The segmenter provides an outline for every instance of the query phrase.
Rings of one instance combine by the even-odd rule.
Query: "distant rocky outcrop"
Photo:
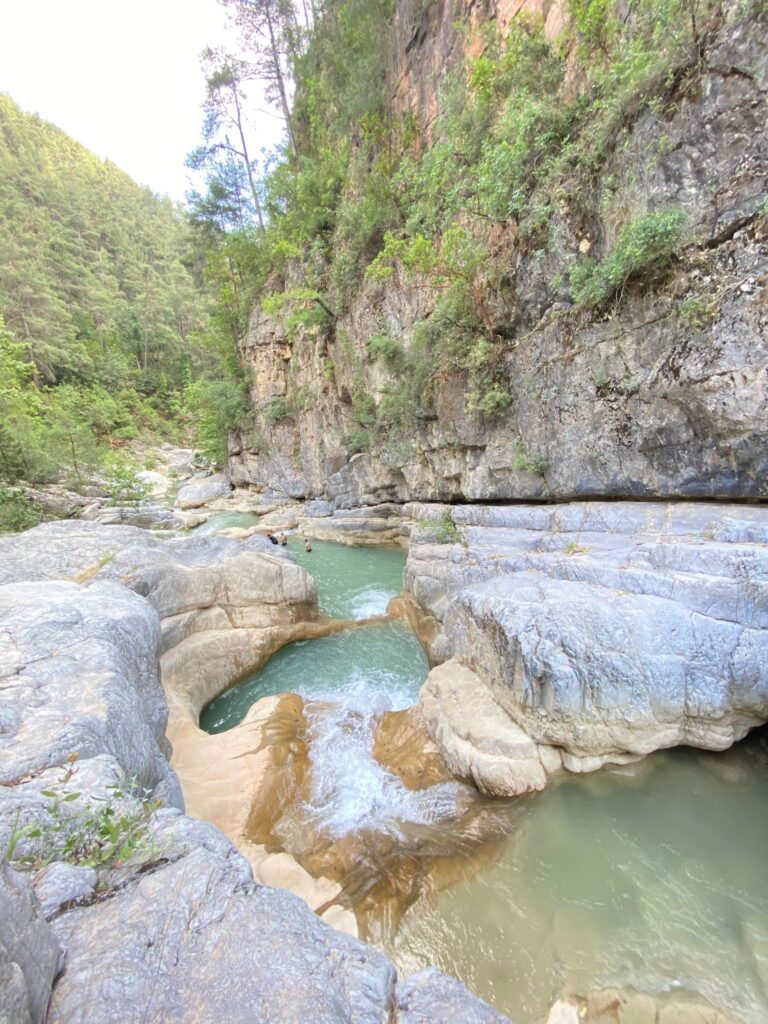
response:
[[[200,507],[217,498],[226,497],[231,491],[231,485],[223,474],[215,474],[208,476],[203,476],[199,479],[194,479],[183,486],[176,495],[176,504],[180,509],[185,510]]]
[[[449,520],[452,533],[440,544],[428,524],[412,533],[406,576],[407,589],[424,617],[438,626],[429,639],[434,661],[444,662],[432,671],[421,693],[427,726],[453,771],[473,779],[486,793],[511,795],[545,787],[547,776],[563,767],[578,772],[638,758],[656,749],[682,744],[717,750],[728,747],[768,717],[768,509],[706,504],[593,503],[554,506],[463,506],[448,510],[424,506],[420,513],[440,526]]]

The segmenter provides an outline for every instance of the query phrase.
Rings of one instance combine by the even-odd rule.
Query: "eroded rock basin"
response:
[[[258,674],[211,705],[201,723],[212,731],[235,725],[257,699],[289,691],[303,698],[281,698],[273,719],[273,746],[282,775],[265,806],[250,809],[250,840],[272,851],[288,850],[311,875],[334,882],[333,901],[355,911],[360,934],[387,951],[404,975],[432,962],[460,979],[519,1024],[545,1021],[550,1005],[564,995],[574,1000],[610,986],[630,987],[663,999],[692,994],[723,1012],[730,1021],[757,1024],[768,1017],[768,904],[761,881],[768,830],[768,755],[762,730],[724,756],[683,749],[654,755],[639,765],[556,780],[544,795],[503,801],[486,799],[430,767],[426,741],[406,721],[427,667],[414,636],[397,623],[386,623],[283,648]],[[400,552],[341,549],[316,543],[314,553],[301,558],[320,583],[321,607],[344,615],[381,610],[405,558]],[[344,565],[359,557],[368,584],[361,587],[359,567],[347,587]],[[385,580],[376,580],[371,554],[387,567]],[[415,758],[422,760],[415,774],[406,770]],[[329,581],[335,592],[329,609]]]

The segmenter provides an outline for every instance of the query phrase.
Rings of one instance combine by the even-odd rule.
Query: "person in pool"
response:
[[[309,538],[306,538],[304,542],[304,547],[306,552],[310,552],[312,551],[312,547],[311,542]]]
[[[288,538],[285,532],[281,532],[279,536],[279,542],[281,546],[286,546]]]
[[[278,540],[272,533],[268,533],[267,536],[268,540],[274,545],[278,545]]]

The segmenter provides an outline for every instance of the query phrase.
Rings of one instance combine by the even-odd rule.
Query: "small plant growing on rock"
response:
[[[684,212],[675,206],[640,217],[627,225],[620,234],[612,250],[599,262],[585,259],[571,270],[570,277],[571,293],[576,304],[591,307],[612,297],[623,288],[629,278],[642,273],[658,273],[670,264],[674,251],[682,241],[686,220]]]
[[[19,828],[18,818],[7,847],[6,857],[16,868],[36,870],[55,861],[91,868],[112,867],[134,861],[146,862],[157,854],[157,846],[149,825],[159,804],[147,799],[147,793],[132,783],[125,786],[108,786],[108,797],[81,801],[81,793],[62,787],[41,791],[47,802],[42,815],[35,821]],[[70,769],[64,779],[68,780],[74,772]],[[16,855],[21,845],[24,851]]]
[[[291,417],[291,408],[288,399],[284,396],[275,396],[270,401],[265,410],[265,417],[269,423],[277,423]]]
[[[575,541],[571,541],[564,549],[566,554],[571,555],[582,554],[589,551],[589,546],[581,545]]]
[[[381,333],[372,337],[369,342],[369,355],[372,360],[379,360],[393,373],[401,373],[405,370],[406,360],[405,353],[400,343],[390,335],[386,333]]]
[[[511,463],[511,468],[518,471],[522,471],[530,473],[534,475],[543,475],[549,464],[549,460],[541,454],[530,452],[526,449],[521,438],[518,438],[515,445],[515,453]]]
[[[706,299],[702,297],[687,296],[681,303],[678,310],[678,317],[682,325],[691,330],[700,331],[714,323],[718,316],[720,308],[718,299]]]
[[[433,541],[438,544],[453,543],[458,543],[462,541],[462,537],[460,529],[453,521],[450,509],[447,509],[438,519],[421,519],[416,521],[420,529],[431,531]]]

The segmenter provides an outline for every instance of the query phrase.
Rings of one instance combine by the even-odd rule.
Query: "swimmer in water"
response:
[[[310,552],[312,551],[312,547],[311,542],[309,538],[307,538],[304,543],[304,547],[306,552]]]

